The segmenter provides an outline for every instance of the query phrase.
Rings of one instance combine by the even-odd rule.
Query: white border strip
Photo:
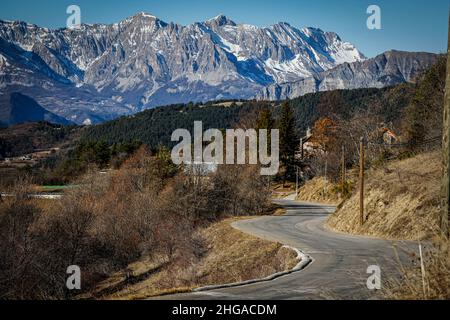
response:
[[[220,285],[216,285],[208,286],[203,287],[192,290],[192,292],[202,292],[220,289],[238,287],[252,284],[265,282],[269,282],[281,277],[297,272],[304,270],[307,267],[313,262],[313,259],[308,255],[304,253],[298,249],[286,245],[281,248],[286,248],[295,251],[297,254],[297,258],[299,262],[293,269],[289,271],[281,272],[271,275],[265,278],[245,281],[236,283]]]

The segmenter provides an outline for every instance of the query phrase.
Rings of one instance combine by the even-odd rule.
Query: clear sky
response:
[[[66,9],[68,5],[75,4],[81,6],[83,23],[111,23],[119,21],[138,12],[144,11],[152,14],[167,22],[176,22],[184,25],[209,19],[220,14],[225,14],[237,23],[247,23],[262,26],[268,26],[281,21],[287,22],[296,27],[313,26],[328,31],[335,31],[345,40],[353,43],[366,55],[370,57],[390,49],[413,51],[444,52],[447,47],[448,18],[450,5],[450,0],[37,0],[0,0],[0,18],[7,20],[20,20],[51,28],[64,27],[67,18]],[[368,6],[374,4],[380,6],[382,14],[382,30],[369,30],[366,26]]]

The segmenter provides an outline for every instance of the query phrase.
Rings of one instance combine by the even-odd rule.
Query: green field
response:
[[[43,192],[60,192],[65,190],[72,189],[77,186],[71,185],[64,186],[62,185],[56,185],[54,186],[40,186],[39,189]]]

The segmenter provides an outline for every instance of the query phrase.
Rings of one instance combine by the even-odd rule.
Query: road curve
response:
[[[324,224],[329,214],[333,212],[335,208],[325,205],[281,200],[276,202],[288,210],[286,215],[277,217],[263,217],[234,223],[233,227],[237,229],[264,239],[275,241],[297,248],[312,258],[313,262],[304,270],[281,277],[272,281],[230,288],[162,297],[166,300],[291,300],[326,299],[379,299],[379,292],[369,290],[366,285],[368,277],[367,270],[369,266],[376,265],[380,267],[382,272],[382,281],[394,277],[398,272],[393,245],[403,248],[411,245],[407,243],[395,243],[388,241],[331,232],[324,228]]]

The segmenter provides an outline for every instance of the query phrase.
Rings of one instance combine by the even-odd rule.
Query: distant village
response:
[[[60,151],[60,148],[51,148],[53,149],[45,150],[36,150],[35,152],[28,154],[15,157],[0,159],[3,163],[7,165],[10,164],[27,163],[25,164],[34,164],[51,156],[55,154]]]

